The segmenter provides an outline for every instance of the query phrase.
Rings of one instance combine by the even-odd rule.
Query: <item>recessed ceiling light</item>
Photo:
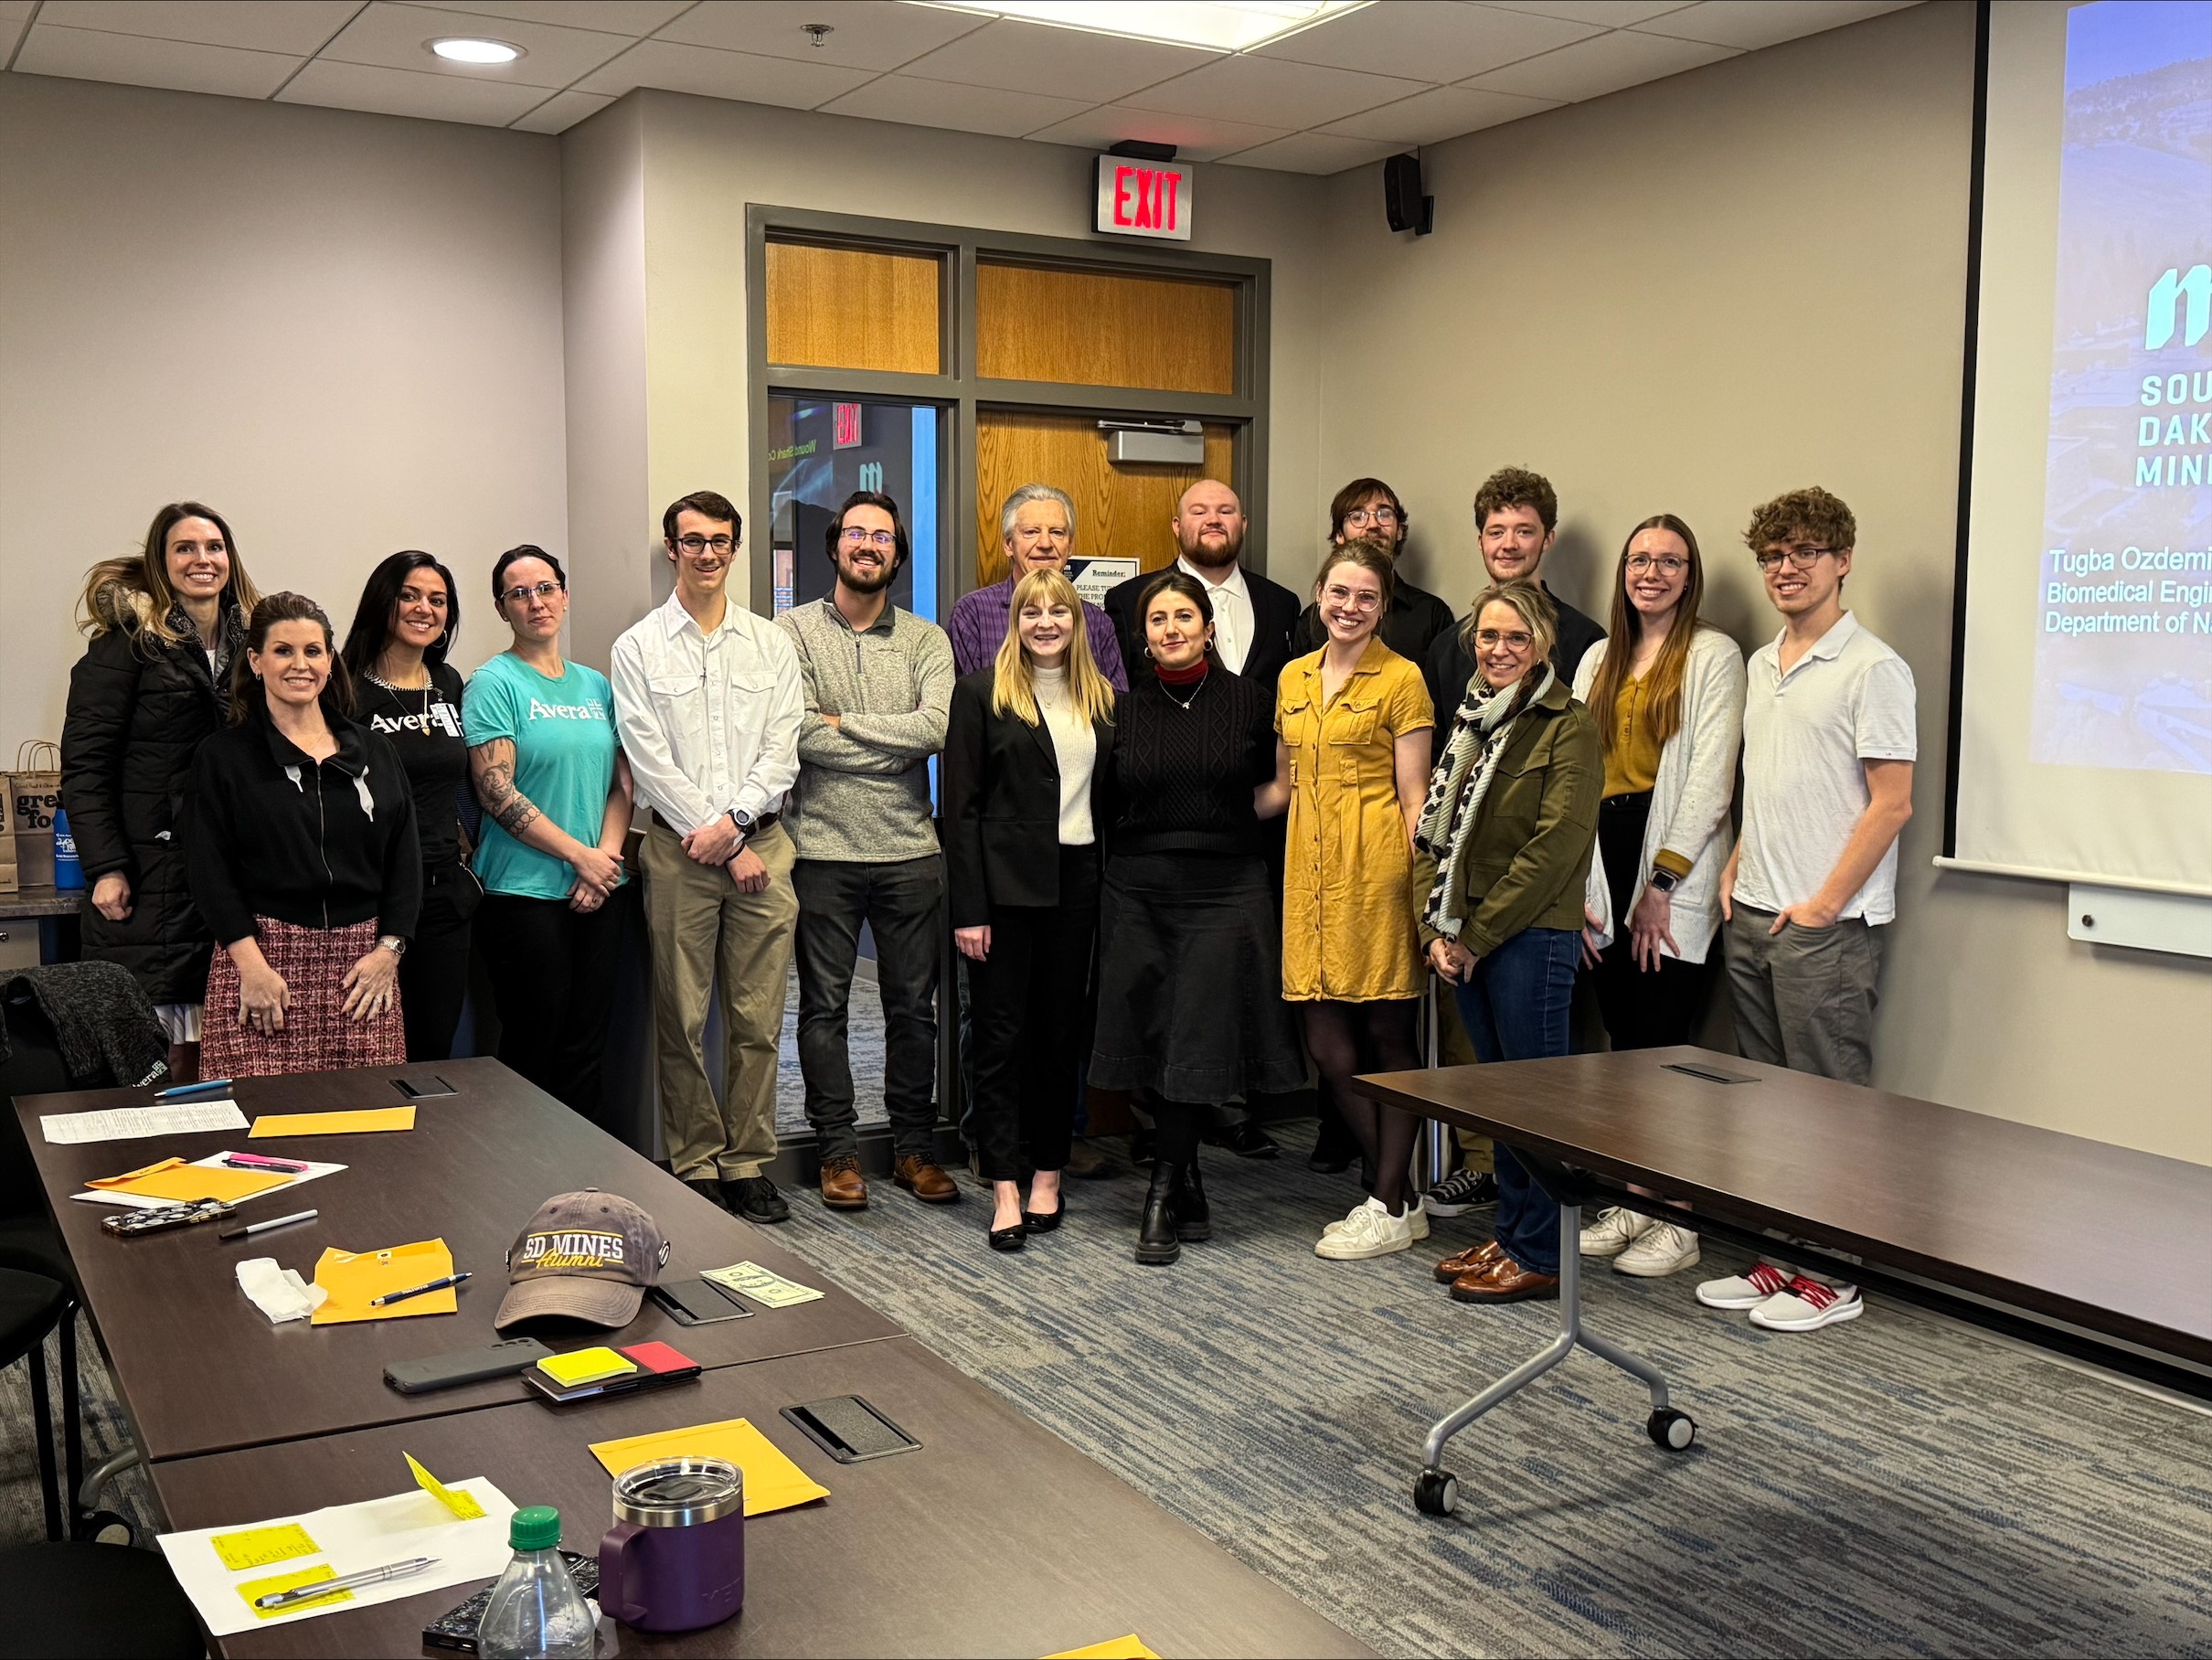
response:
[[[508,43],[491,39],[468,37],[450,37],[432,40],[427,44],[432,53],[449,61],[479,66],[503,65],[513,62],[525,55],[524,48]]]
[[[1229,52],[1250,49],[1369,4],[1371,0],[909,0],[939,7]]]

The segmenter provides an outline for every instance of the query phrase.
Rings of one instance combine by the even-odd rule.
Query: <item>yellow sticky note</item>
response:
[[[400,1107],[297,1114],[265,1115],[256,1118],[250,1131],[249,1139],[362,1133],[411,1131],[415,1126],[416,1108],[411,1104]]]
[[[449,1488],[433,1475],[413,1456],[403,1452],[403,1455],[419,1485],[434,1496],[457,1518],[466,1520],[481,1519],[487,1513],[472,1495]]]
[[[1134,1633],[1048,1656],[1045,1660],[1159,1660],[1159,1656]]]
[[[610,1347],[602,1346],[550,1356],[537,1362],[538,1368],[564,1389],[629,1374],[641,1369],[635,1363]]]
[[[268,1620],[304,1611],[334,1606],[355,1600],[351,1589],[342,1589],[323,1596],[291,1602],[277,1609],[256,1607],[257,1598],[335,1577],[334,1570],[326,1563],[303,1570],[238,1585],[237,1590],[259,1620]]]
[[[176,1157],[125,1175],[87,1181],[90,1189],[179,1202],[210,1198],[230,1203],[291,1183],[294,1176],[282,1173],[254,1172],[189,1165]]]
[[[210,1543],[226,1570],[233,1572],[261,1567],[300,1557],[319,1554],[321,1548],[297,1523],[247,1529],[214,1536]]]
[[[813,1480],[746,1419],[739,1419],[591,1444],[590,1450],[611,1476],[654,1459],[689,1455],[718,1458],[738,1465],[745,1478],[745,1515],[751,1517],[830,1496],[829,1490]]]

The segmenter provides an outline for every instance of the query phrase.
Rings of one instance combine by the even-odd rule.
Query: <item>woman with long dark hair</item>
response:
[[[194,899],[222,946],[208,974],[204,1060],[212,1076],[238,1077],[399,1064],[406,1059],[399,977],[420,906],[421,869],[409,782],[388,740],[349,718],[350,688],[326,613],[305,595],[279,592],[256,604],[233,677],[231,725],[206,740],[195,761],[187,810],[189,868]]]
[[[448,658],[461,622],[459,595],[450,570],[426,551],[410,550],[391,554],[374,569],[366,585],[341,654],[354,690],[356,719],[389,740],[408,775],[423,865],[423,901],[416,934],[400,967],[409,1061],[449,1059],[466,990],[473,917],[484,890],[467,863],[463,814],[473,805],[463,719],[463,681]]]
[[[197,1079],[202,1007],[213,941],[192,899],[179,819],[193,761],[201,742],[225,724],[228,676],[260,596],[243,566],[228,522],[203,503],[186,501],[166,505],[153,518],[141,553],[101,561],[88,573],[80,606],[80,625],[91,639],[71,676],[61,743],[62,796],[90,888],[82,924],[83,954],[128,967],[156,1008],[169,1037],[172,1080]]]

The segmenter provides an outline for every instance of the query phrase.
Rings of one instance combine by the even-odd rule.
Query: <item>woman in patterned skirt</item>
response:
[[[423,881],[409,778],[388,740],[350,719],[347,678],[324,611],[301,594],[268,595],[254,608],[232,686],[231,724],[201,745],[187,801],[189,867],[194,901],[221,946],[209,969],[203,1041],[204,1076],[239,1077],[404,1063],[406,1053],[397,973],[417,923]]]

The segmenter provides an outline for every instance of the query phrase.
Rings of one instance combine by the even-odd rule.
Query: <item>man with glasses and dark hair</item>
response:
[[[890,603],[889,589],[909,549],[896,501],[876,491],[851,494],[827,529],[826,551],[837,572],[831,594],[791,610],[778,622],[798,650],[805,709],[799,738],[800,775],[789,818],[797,846],[799,1043],[808,1118],[818,1137],[822,1203],[833,1209],[865,1208],[869,1196],[860,1167],[855,1094],[848,1048],[848,1010],[863,923],[872,933],[885,1029],[884,1100],[892,1132],[895,1184],[926,1203],[956,1203],[960,1189],[937,1162],[934,1144],[938,989],[945,877],[932,812],[928,761],[943,748],[955,676],[952,647],[942,629]]]
[[[1022,577],[1040,568],[1065,570],[1073,548],[1076,519],[1072,497],[1050,484],[1030,482],[1011,492],[1002,506],[999,525],[1008,569],[1004,580],[972,591],[955,603],[948,627],[957,674],[963,676],[993,665],[1006,633],[1013,587]],[[1084,601],[1082,607],[1088,642],[1097,666],[1117,691],[1128,690],[1124,664],[1111,620],[1097,606]]]
[[[782,1222],[790,1212],[765,1170],[777,1151],[774,1112],[782,1011],[798,899],[792,883],[793,841],[779,819],[799,769],[798,740],[803,707],[800,668],[788,637],[725,592],[742,539],[739,512],[722,495],[700,491],[671,504],[664,516],[665,549],[676,576],[672,597],[617,639],[611,662],[618,725],[641,804],[651,808],[642,854],[654,977],[656,1072],[664,1137],[675,1176],[750,1222]],[[718,1107],[707,1078],[703,1034],[718,972],[726,1048],[723,1093]]]
[[[1394,580],[1388,607],[1378,631],[1386,645],[1418,665],[1424,665],[1434,639],[1452,629],[1454,615],[1447,601],[1412,583],[1404,573],[1401,559],[1410,518],[1393,487],[1378,478],[1361,476],[1338,490],[1330,506],[1330,545],[1340,548],[1351,537],[1363,537],[1390,548],[1394,562]],[[1292,634],[1292,651],[1300,654],[1321,648],[1327,642],[1317,603],[1309,603],[1301,614]]]
[[[1894,918],[1898,835],[1912,814],[1910,793],[1917,750],[1915,684],[1908,665],[1843,607],[1842,590],[1854,560],[1856,524],[1847,505],[1825,490],[1810,486],[1756,507],[1745,536],[1783,628],[1749,659],[1745,715],[1741,833],[1720,881],[1727,965],[1739,1049],[1748,1059],[1864,1085],[1869,1083],[1882,927]],[[1748,1310],[1753,1323],[1773,1330],[1803,1331],[1857,1317],[1865,1305],[1854,1286],[1824,1284],[1761,1261],[1749,1273],[1701,1284],[1698,1298],[1710,1306]]]

